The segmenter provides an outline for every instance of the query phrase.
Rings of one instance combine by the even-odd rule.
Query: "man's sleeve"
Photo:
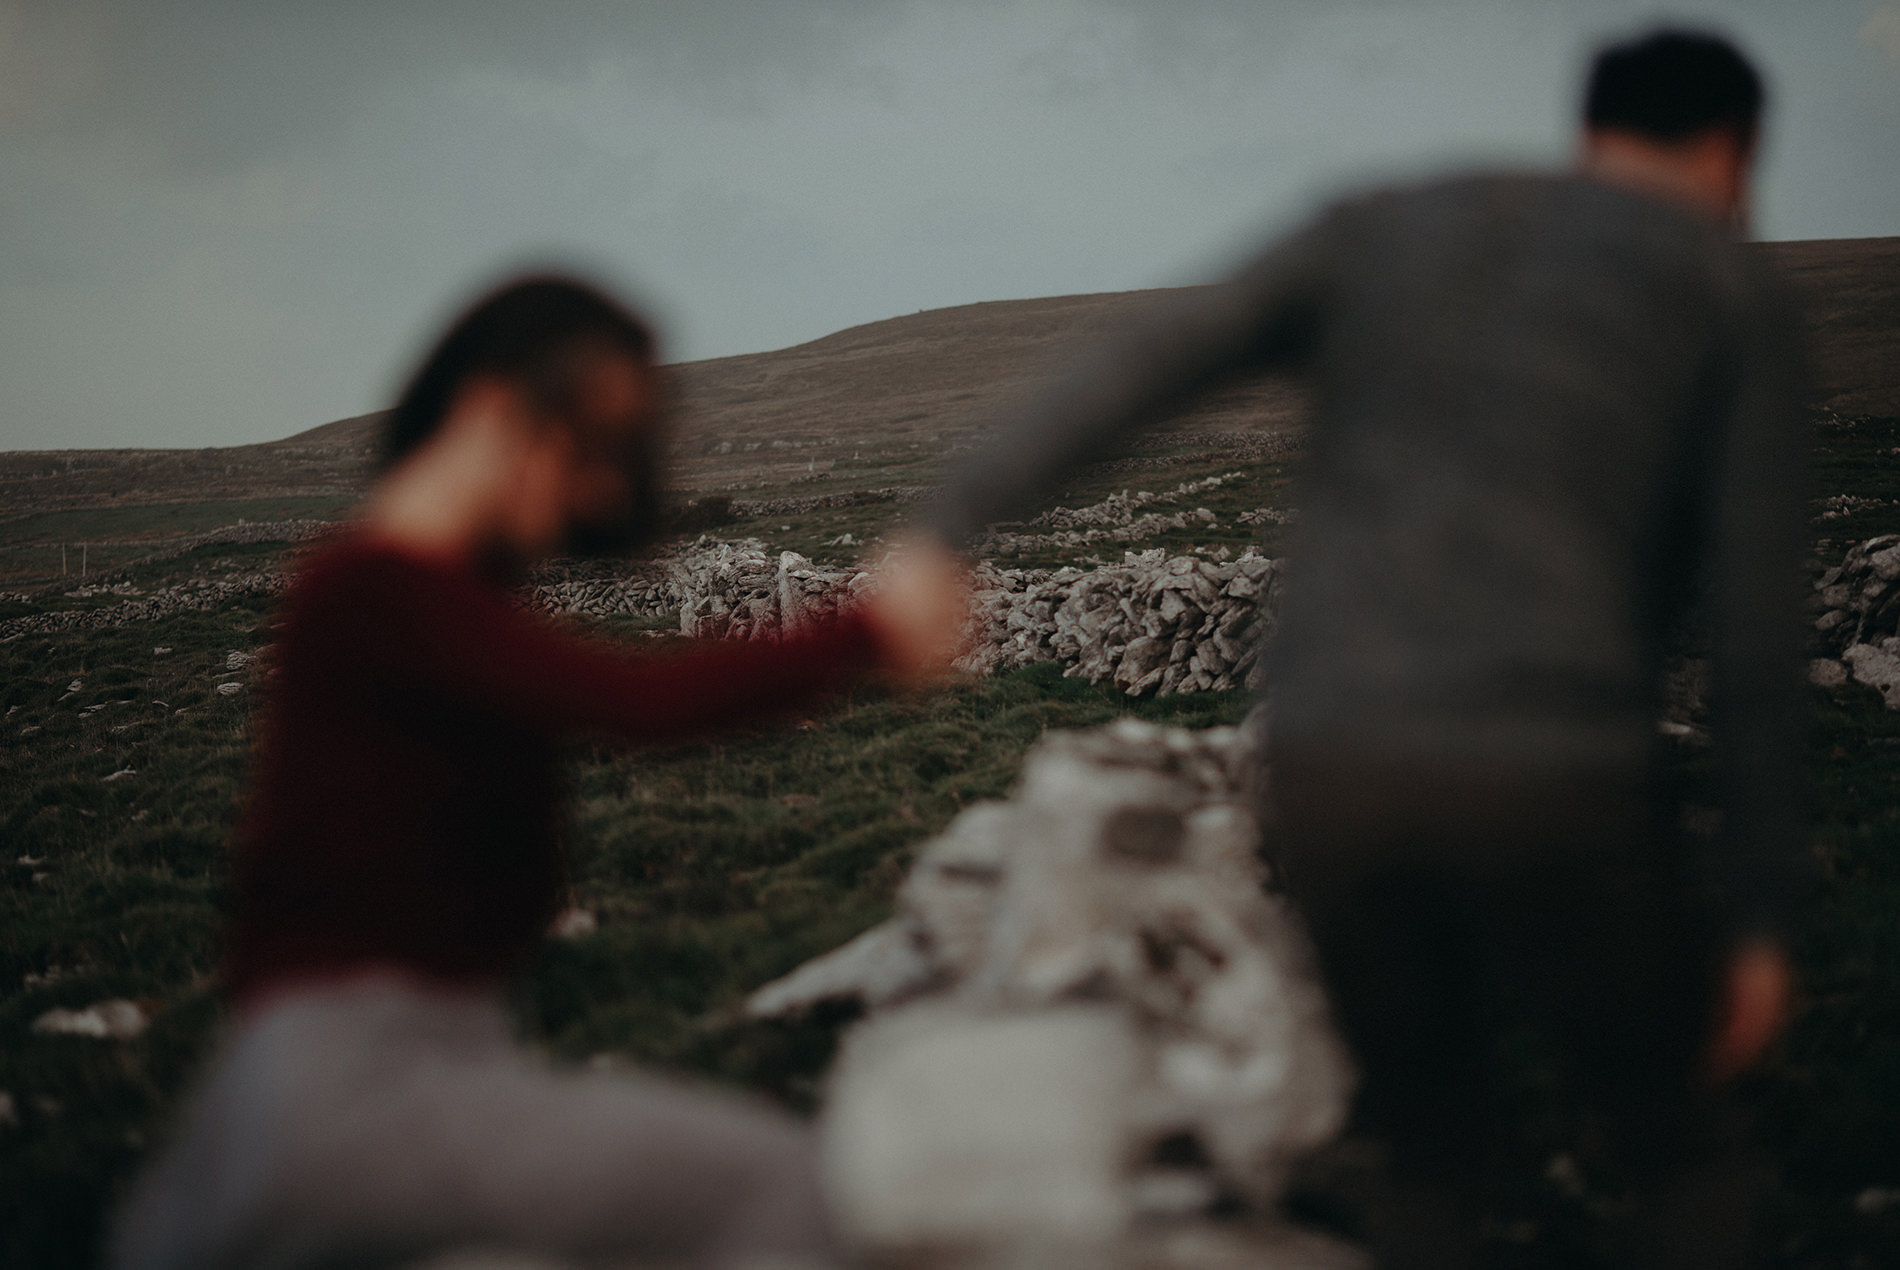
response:
[[[994,439],[954,474],[924,524],[951,545],[960,547],[989,524],[1028,513],[1059,482],[1128,433],[1163,418],[1190,397],[1231,372],[1293,361],[1306,351],[1315,335],[1343,218],[1337,209],[1260,255],[1224,282],[1182,291],[1161,304],[1145,320],[1096,347],[1045,390],[1005,417]]]
[[[1711,541],[1711,651],[1714,674],[1713,718],[1719,749],[1723,828],[1711,879],[1737,934],[1774,934],[1810,881],[1805,850],[1804,794],[1806,710],[1801,584],[1806,535],[1807,467],[1806,368],[1792,307],[1775,288],[1744,319],[1736,353],[1736,385],[1718,455]]]

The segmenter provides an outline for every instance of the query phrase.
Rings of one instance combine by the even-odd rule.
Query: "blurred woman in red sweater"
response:
[[[946,667],[961,626],[959,581],[930,565],[890,570],[862,607],[775,641],[710,642],[661,658],[566,634],[512,604],[508,590],[542,557],[636,544],[655,524],[663,420],[651,333],[623,307],[579,282],[546,276],[511,283],[470,308],[425,359],[387,422],[385,467],[356,525],[306,560],[287,599],[253,787],[238,839],[228,977],[238,1019],[169,1150],[136,1189],[120,1227],[115,1260],[123,1268],[314,1265],[414,1257],[442,1247],[478,1246],[577,1256],[659,1256],[698,1265],[822,1253],[826,1228],[804,1131],[769,1111],[649,1081],[561,1078],[527,1065],[512,1050],[500,989],[544,931],[560,897],[558,743],[579,733],[668,742],[801,706],[874,668],[918,680]]]

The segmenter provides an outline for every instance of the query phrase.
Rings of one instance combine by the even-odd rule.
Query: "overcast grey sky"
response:
[[[783,347],[862,322],[955,303],[1193,282],[1346,187],[1465,163],[1564,162],[1582,61],[1596,41],[1663,14],[1708,20],[1739,38],[1769,70],[1775,100],[1757,229],[1768,239],[1900,234],[1900,3],[1895,0],[1705,0],[1657,8],[1614,0],[375,0],[0,0],[0,448],[209,445],[268,439],[383,405],[419,343],[472,288],[521,263],[557,262],[594,270],[656,312],[676,360]]]

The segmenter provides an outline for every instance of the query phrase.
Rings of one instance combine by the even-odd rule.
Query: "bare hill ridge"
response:
[[[824,475],[839,489],[888,480],[895,468],[930,467],[947,453],[975,443],[1004,410],[1088,340],[1132,321],[1171,292],[1155,290],[982,303],[932,310],[852,327],[791,348],[674,365],[671,369],[677,401],[676,474],[682,485],[699,490],[749,489]],[[1176,427],[1235,429],[1284,426],[1294,420],[1298,398],[1292,386],[1265,381],[1218,393],[1177,422]],[[371,415],[314,428],[273,445],[367,454],[379,416]]]
[[[928,311],[857,326],[787,349],[680,364],[673,368],[678,399],[677,480],[690,490],[736,492],[818,479],[831,491],[933,476],[946,455],[976,442],[1006,407],[1090,338],[1134,319],[1168,292],[1143,291],[981,303]],[[0,453],[0,517],[57,509],[247,498],[354,494],[369,477],[378,413],[329,423],[271,443],[194,450],[129,449]],[[1821,405],[1846,413],[1900,414],[1900,237],[1763,244],[1763,249],[1805,294],[1816,357]],[[1231,431],[1288,428],[1299,419],[1299,394],[1288,384],[1267,380],[1240,384],[1209,398],[1171,426],[1176,429]]]

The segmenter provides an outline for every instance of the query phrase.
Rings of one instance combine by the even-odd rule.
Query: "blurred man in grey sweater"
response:
[[[1314,936],[1339,1016],[1364,1068],[1360,1120],[1390,1143],[1395,1184],[1371,1234],[1388,1265],[1463,1265],[1475,1252],[1483,1175],[1510,1134],[1496,1047],[1519,1024],[1542,1034],[1581,1097],[1604,1113],[1628,1176],[1651,1197],[1644,1256],[1657,1264],[1725,1264],[1745,1255],[1744,1214],[1701,1137],[1707,1091],[1752,1063],[1781,1026],[1789,990],[1779,926],[1799,875],[1801,728],[1799,597],[1805,443],[1798,344],[1780,288],[1732,238],[1744,224],[1763,94],[1757,74],[1727,42],[1694,33],[1660,31],[1600,53],[1590,78],[1578,170],[1566,175],[1479,175],[1346,200],[1218,285],[1189,291],[1022,410],[953,481],[931,524],[944,543],[957,546],[988,522],[1021,515],[1075,467],[1234,371],[1298,367],[1314,388],[1303,518],[1269,669],[1276,853]],[[1700,595],[1709,633],[1724,823],[1717,842],[1697,852],[1678,848],[1656,746],[1659,673],[1672,631]]]

